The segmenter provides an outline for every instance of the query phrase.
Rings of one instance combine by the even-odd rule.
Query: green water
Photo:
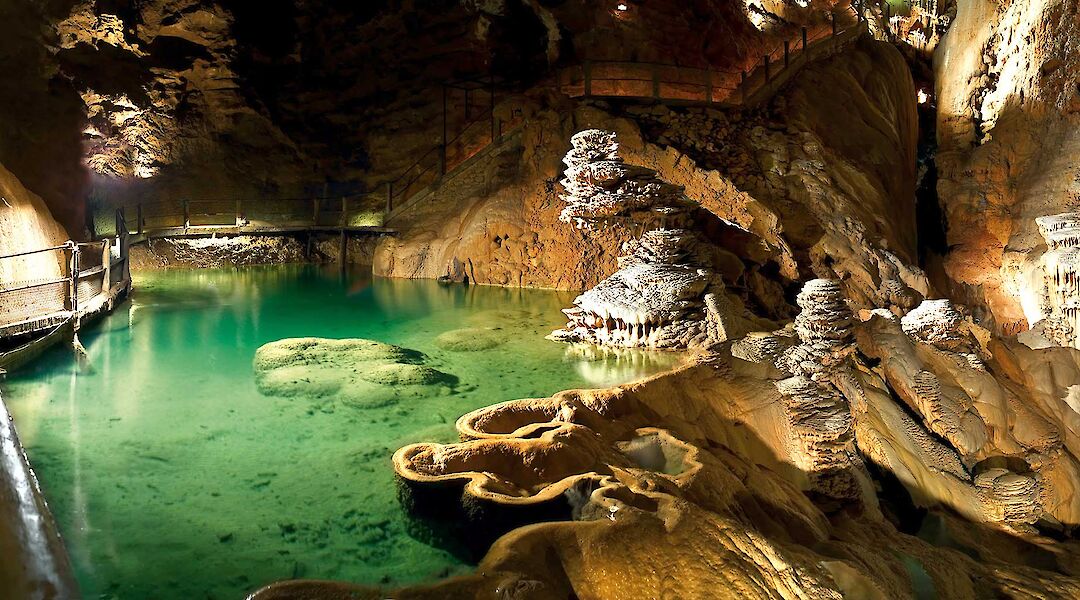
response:
[[[482,287],[441,287],[433,282],[384,280],[310,267],[279,267],[239,270],[179,271],[137,276],[132,300],[81,336],[89,354],[89,367],[79,369],[68,350],[56,349],[30,370],[9,377],[1,388],[71,555],[86,598],[161,599],[242,598],[245,593],[280,578],[323,578],[395,586],[466,573],[471,568],[445,552],[408,537],[396,496],[389,456],[410,441],[455,441],[454,420],[469,410],[506,399],[548,395],[564,388],[612,385],[656,372],[674,363],[674,355],[638,353],[616,357],[585,357],[542,337],[562,322],[559,308],[570,305],[572,294]],[[368,338],[416,349],[428,355],[428,365],[460,378],[455,391],[367,410],[305,397],[266,397],[255,389],[251,361],[258,346],[285,337]],[[479,352],[449,352],[433,343],[440,333],[465,327],[500,328],[505,344]]]

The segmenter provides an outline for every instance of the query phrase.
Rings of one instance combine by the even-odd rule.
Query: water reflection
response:
[[[651,374],[674,367],[683,359],[680,353],[632,348],[616,348],[602,347],[585,344],[568,344],[565,352],[566,360],[574,364],[581,377],[593,387],[607,387],[643,378]]]

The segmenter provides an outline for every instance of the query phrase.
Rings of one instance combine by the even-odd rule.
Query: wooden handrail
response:
[[[4,311],[6,320],[0,322],[5,335],[17,335],[36,331],[55,326],[57,319],[74,321],[77,329],[84,306],[102,294],[109,294],[114,289],[112,278],[114,269],[120,269],[120,283],[126,286],[130,280],[127,269],[128,247],[126,240],[128,233],[122,218],[118,216],[118,226],[115,237],[92,242],[81,242],[69,241],[65,244],[7,255],[0,258],[12,258],[48,252],[62,252],[62,274],[56,277],[37,280],[0,283],[0,299],[39,288],[62,285],[64,291],[30,300],[16,295],[16,302],[23,304],[21,309]],[[85,251],[92,263],[100,259],[100,264],[92,264],[84,268],[79,262]],[[84,286],[90,281],[89,298],[80,298],[80,285]],[[119,240],[120,256],[114,260],[111,254],[112,244]]]

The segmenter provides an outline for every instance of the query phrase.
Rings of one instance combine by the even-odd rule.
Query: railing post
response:
[[[806,27],[801,27],[801,34],[802,48],[804,52],[807,47],[807,38],[808,36]]]
[[[340,232],[339,251],[339,262],[340,260],[339,269],[342,274],[345,273],[347,260],[347,250],[348,250],[346,230],[343,227]]]
[[[348,226],[348,212],[347,197],[343,196],[341,199],[341,219],[340,219],[342,227]]]
[[[190,227],[189,201],[190,200],[185,199],[182,201],[183,211],[183,220],[185,229]]]
[[[102,255],[102,263],[104,270],[102,289],[103,293],[108,293],[111,286],[110,284],[111,274],[111,244],[109,239],[103,240]]]
[[[78,309],[78,288],[79,266],[79,250],[78,245],[73,242],[69,242],[70,246],[71,256],[69,270],[69,295],[71,303],[71,309],[73,313],[77,313]]]
[[[125,219],[123,226],[117,233],[117,241],[119,253],[120,266],[121,270],[119,280],[122,282],[128,281],[130,278],[128,271],[127,257],[129,240],[128,238],[129,232],[127,228]]]
[[[763,60],[765,80],[767,83],[771,81],[770,63],[770,59],[769,55],[764,55]]]
[[[830,17],[832,33],[834,37],[837,33],[838,29],[837,28],[837,22],[835,13],[830,13]]]
[[[313,198],[313,226],[318,226],[319,222],[320,211],[321,205],[320,207],[321,202],[319,198]]]
[[[740,72],[741,80],[740,86],[742,101],[745,102],[747,98],[747,75],[745,70]]]
[[[586,60],[583,65],[584,77],[584,96],[589,98],[592,94],[592,66],[591,61]]]
[[[712,81],[711,68],[706,68],[706,102],[711,104],[713,101],[713,88]]]
[[[142,205],[140,202],[137,206],[137,234],[142,236],[144,224]]]
[[[393,182],[388,182],[386,185],[386,213],[388,214],[392,211],[393,207]]]
[[[652,90],[652,94],[653,98],[659,100],[660,98],[660,80],[659,67],[655,64],[651,66]]]
[[[783,43],[784,51],[784,67],[787,68],[790,62],[790,43],[788,40],[784,40],[784,45]]]

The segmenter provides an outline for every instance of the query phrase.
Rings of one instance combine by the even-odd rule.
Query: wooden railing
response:
[[[92,309],[103,294],[108,294],[119,286],[124,288],[129,280],[127,226],[118,212],[115,237],[84,243],[69,241],[62,245],[1,256],[0,261],[6,272],[32,272],[43,267],[53,267],[58,274],[54,276],[27,280],[0,281],[0,338],[35,332],[77,317],[84,311]]]
[[[228,199],[184,199],[133,203],[116,209],[126,223],[130,223],[131,233],[136,236],[145,237],[183,232],[192,233],[228,229],[240,232],[269,232],[308,229],[350,230],[381,227],[383,198],[381,192],[333,197]],[[98,237],[112,233],[99,227],[94,231]],[[105,214],[112,208],[101,208],[98,213]],[[96,217],[95,223],[104,220]]]
[[[754,93],[772,82],[785,70],[796,64],[798,58],[815,44],[851,32],[854,28],[864,27],[864,5],[859,2],[848,8],[855,22],[842,26],[834,14],[830,26],[812,33],[806,27],[802,27],[797,38],[784,41],[748,69],[722,69],[691,67],[672,64],[628,61],[588,61],[559,70],[554,84],[559,91],[571,97],[625,98],[652,99],[657,101],[728,105],[735,106],[745,103]]]

